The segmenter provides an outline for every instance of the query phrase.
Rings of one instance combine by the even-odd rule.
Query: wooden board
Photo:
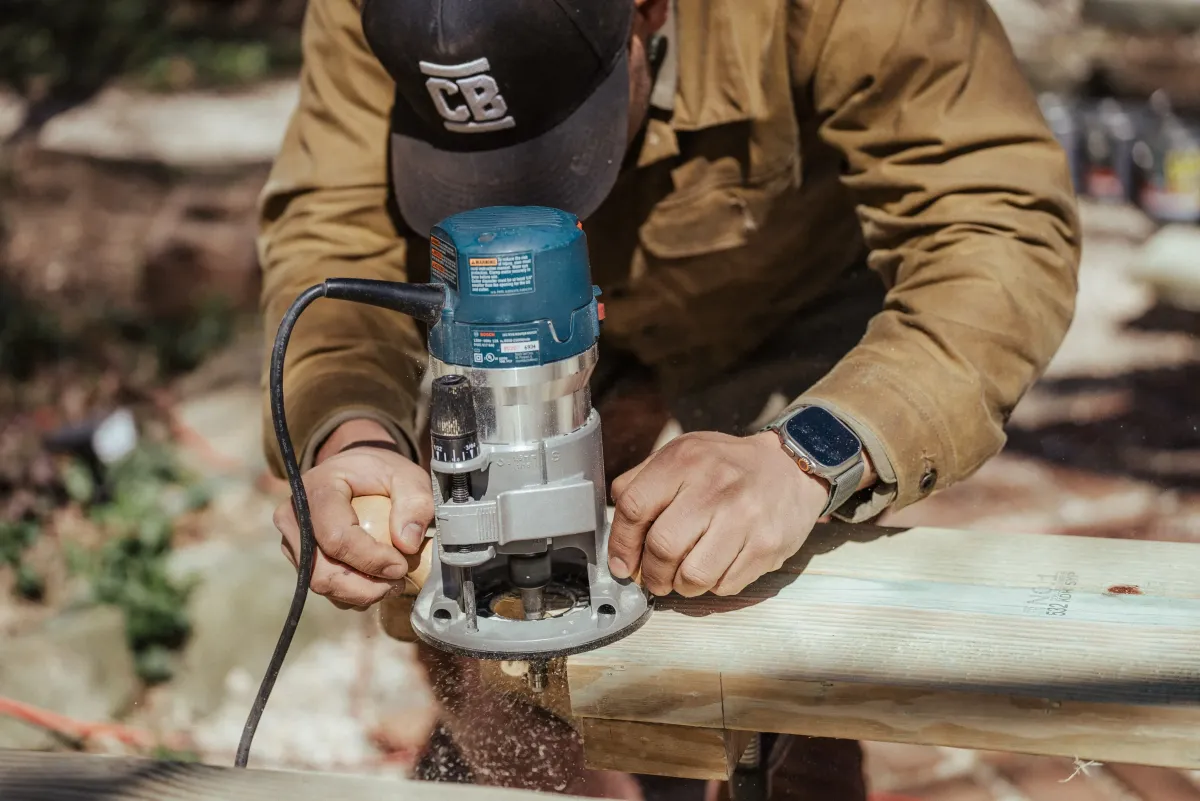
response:
[[[7,801],[279,801],[329,801],[336,798],[357,801],[549,801],[572,797],[523,791],[439,783],[381,779],[339,774],[241,769],[186,763],[174,763],[132,758],[0,750],[0,799]]]
[[[665,724],[983,748],[1200,769],[1200,547],[1188,544],[914,528],[909,530],[832,524],[819,526],[799,555],[736,598],[662,599],[648,624],[622,642],[568,659],[571,706],[576,716]]]
[[[581,718],[580,723],[585,749],[585,764],[589,769],[619,771],[691,779],[724,781],[729,779],[738,761],[750,741],[751,733],[716,729],[591,718]]]

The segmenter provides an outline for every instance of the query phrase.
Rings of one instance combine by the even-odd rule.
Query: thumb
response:
[[[430,474],[412,462],[406,462],[392,474],[390,484],[391,509],[389,527],[393,542],[404,554],[416,554],[420,549],[428,528],[434,517],[434,505]]]
[[[358,496],[351,501],[351,505],[359,521],[359,526],[374,539],[381,544],[396,547],[390,532],[390,519],[393,507],[392,501],[389,497],[381,495]],[[407,578],[424,582],[422,578],[417,577],[428,570],[428,554],[414,549],[414,554],[404,554],[408,569]]]

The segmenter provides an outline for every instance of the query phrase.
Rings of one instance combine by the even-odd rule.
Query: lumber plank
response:
[[[509,789],[323,773],[246,769],[187,763],[166,762],[140,758],[99,756],[82,754],[0,750],[0,799],[7,801],[269,801],[325,801],[344,798],[360,801],[537,801],[565,798],[561,796]]]
[[[716,729],[591,718],[582,718],[580,730],[583,737],[585,764],[589,769],[619,771],[691,779],[724,781],[729,779],[738,760],[749,742],[750,733]]]
[[[676,725],[994,749],[1199,769],[1200,765],[1200,547],[1191,544],[917,528],[903,529],[828,524],[819,526],[798,555],[737,597],[661,598],[649,622],[635,634],[606,648],[570,657],[567,668],[571,706],[575,716]]]

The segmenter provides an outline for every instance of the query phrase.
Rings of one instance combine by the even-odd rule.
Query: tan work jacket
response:
[[[1074,310],[1080,236],[1066,159],[1048,129],[996,16],[982,0],[677,0],[672,16],[674,61],[655,95],[656,114],[639,153],[602,209],[585,224],[596,282],[603,288],[608,313],[602,337],[658,369],[667,388],[687,388],[730,367],[830,287],[864,252],[890,291],[861,341],[828,375],[797,400],[829,407],[859,430],[883,479],[873,496],[844,511],[847,519],[868,519],[889,503],[898,508],[968,476],[1003,446],[1003,426],[1015,404],[1045,368],[1065,333]],[[269,339],[287,307],[303,289],[332,275],[422,281],[428,273],[427,243],[398,224],[388,205],[388,118],[394,87],[361,36],[358,0],[310,0],[304,29],[301,97],[262,199],[260,255],[264,273],[263,310]],[[322,300],[303,316],[290,345],[285,388],[290,429],[305,460],[335,423],[355,415],[372,415],[415,442],[414,418],[425,351],[416,325],[396,313]],[[277,475],[283,472],[268,423],[265,446]]]

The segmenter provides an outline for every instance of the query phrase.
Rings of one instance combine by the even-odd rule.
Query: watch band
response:
[[[825,517],[843,506],[856,492],[865,470],[865,459],[860,453],[860,458],[846,471],[835,478],[826,480],[830,481],[831,489],[829,501],[818,517]]]

